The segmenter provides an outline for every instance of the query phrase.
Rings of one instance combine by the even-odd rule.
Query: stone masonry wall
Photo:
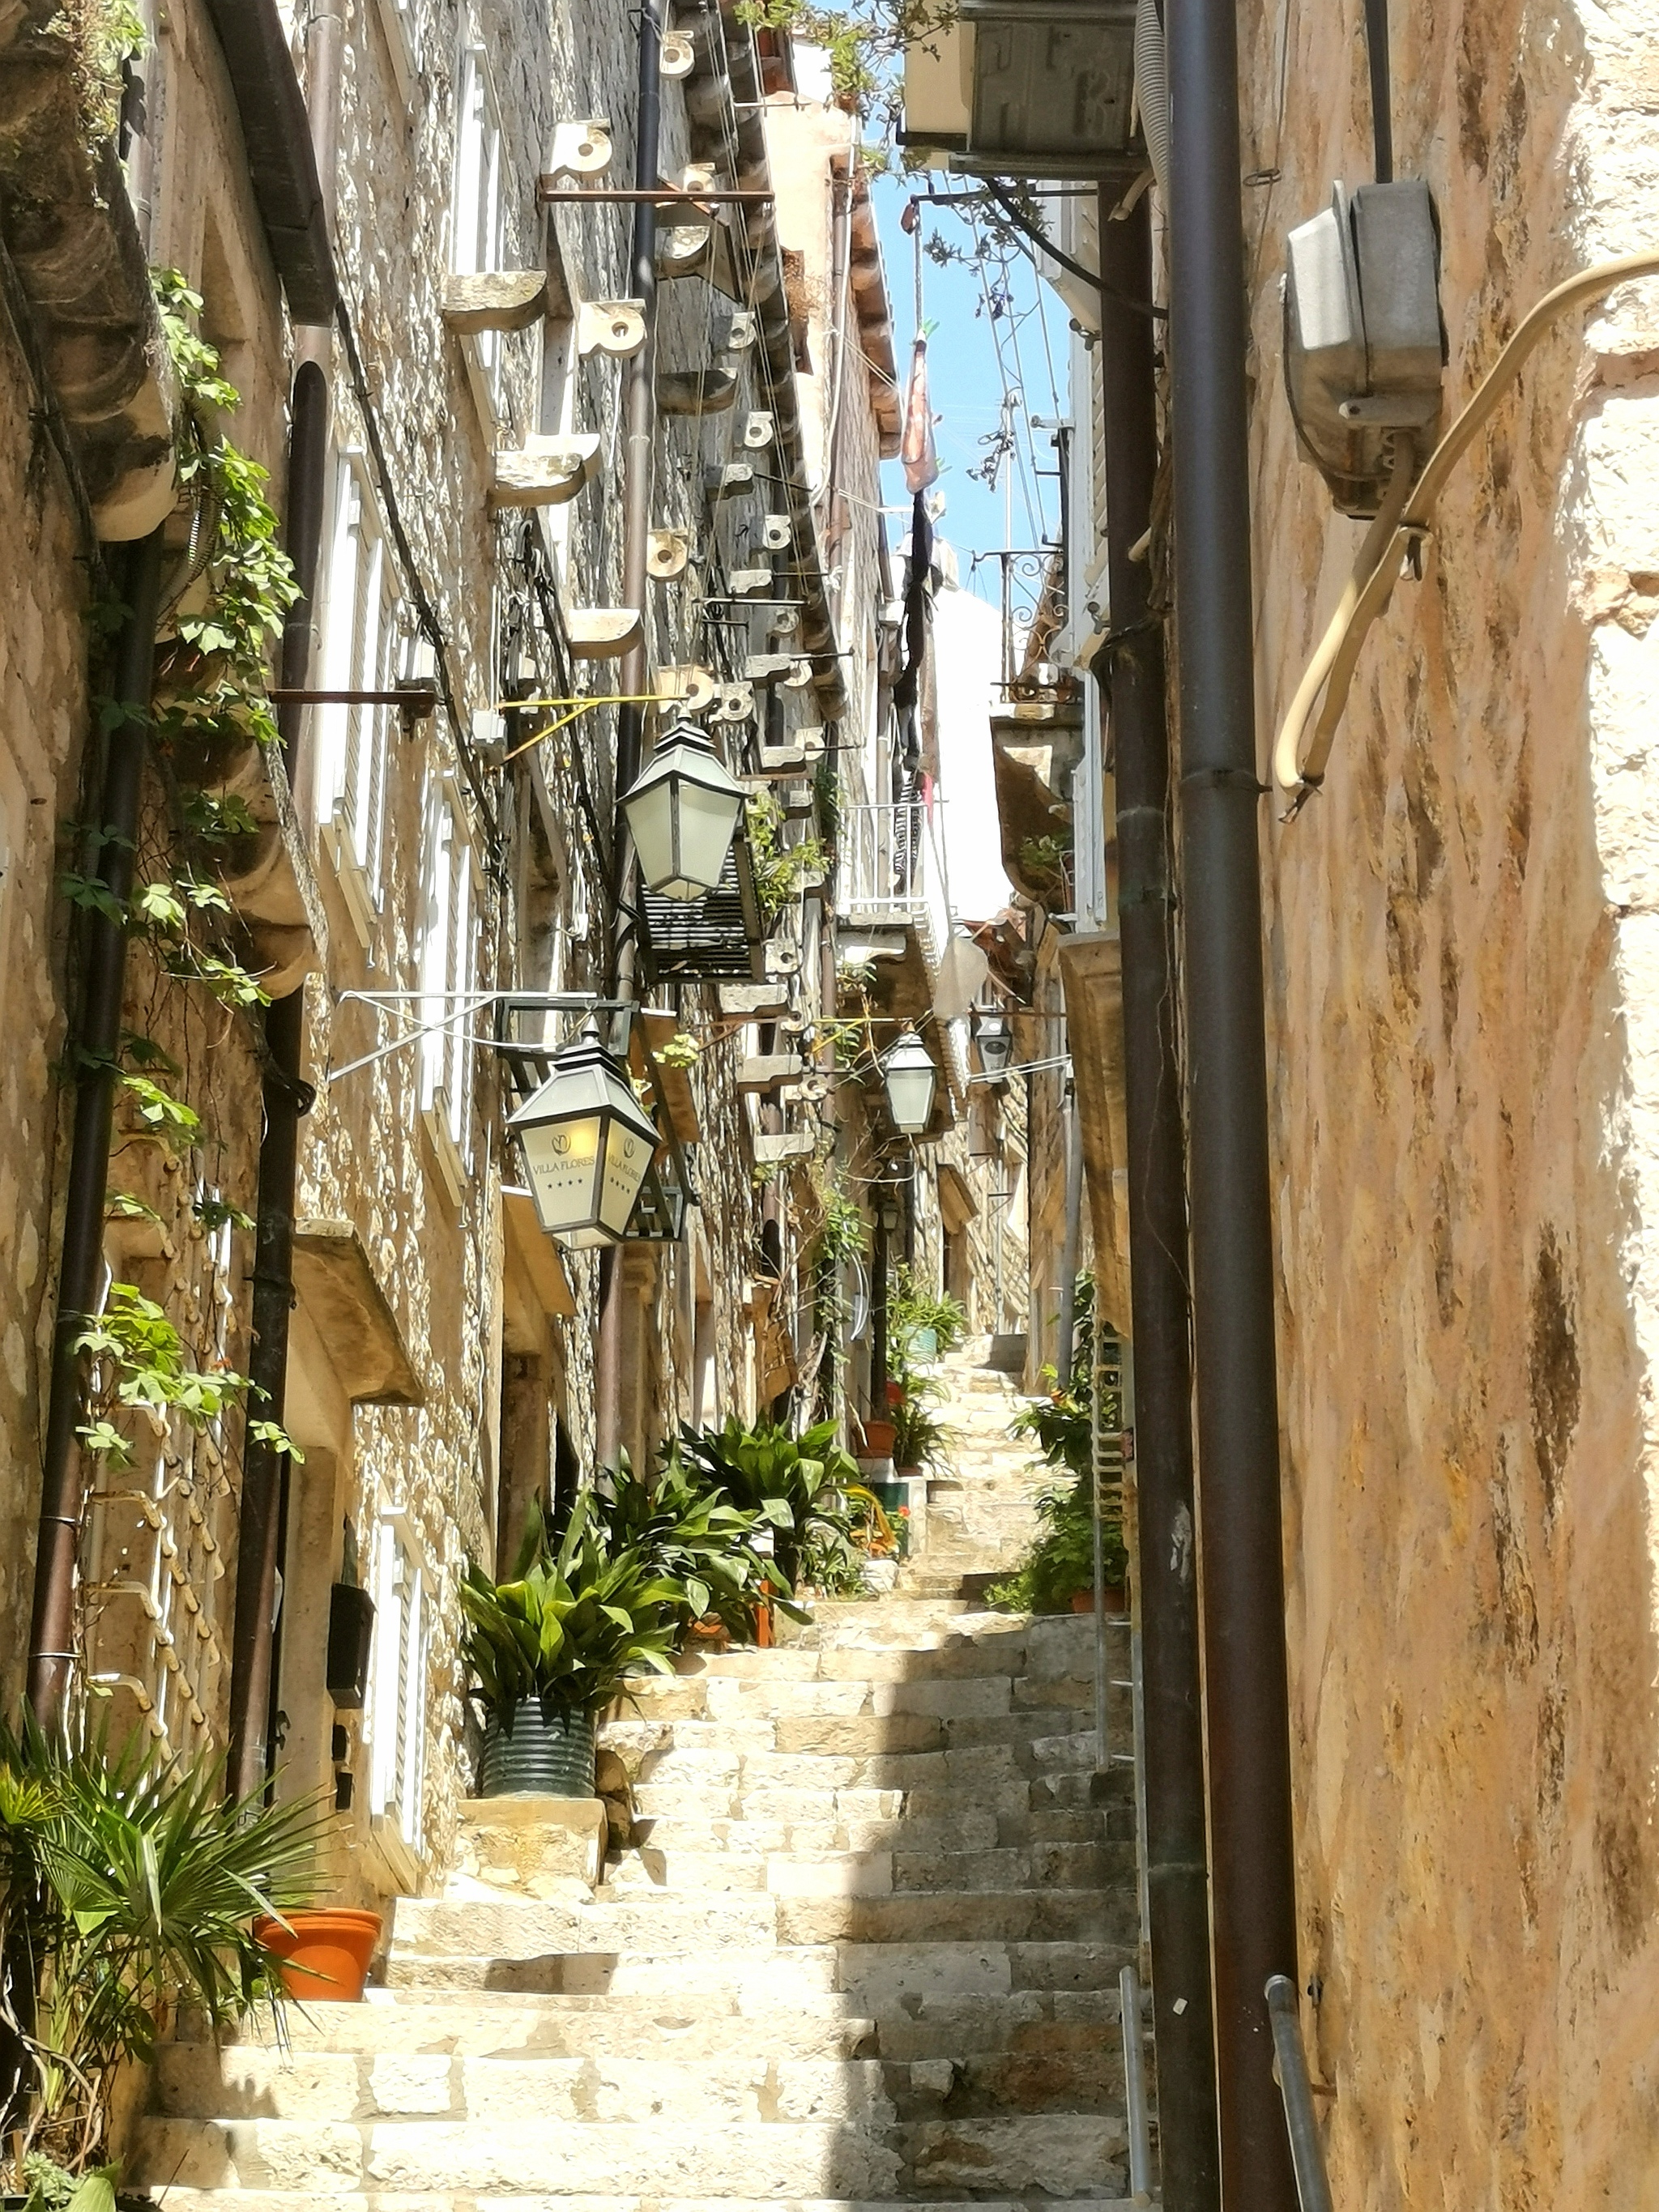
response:
[[[1455,477],[1424,559],[1370,638],[1322,796],[1272,835],[1267,869],[1293,1723],[1304,1972],[1322,1985],[1313,2036],[1337,2201],[1355,2207],[1650,2203],[1659,2161],[1652,2012],[1659,1882],[1652,1813],[1659,1725],[1654,1572],[1656,1091],[1654,619],[1659,570],[1659,292],[1649,285],[1559,327]],[[1508,0],[1399,10],[1393,42],[1396,173],[1429,179],[1440,216],[1453,408],[1532,302],[1587,261],[1654,242],[1659,167],[1650,14],[1631,3],[1540,10]],[[1255,514],[1263,748],[1334,599],[1362,526],[1340,520],[1295,448],[1279,376],[1282,233],[1328,202],[1331,179],[1369,175],[1369,117],[1357,13],[1289,11],[1247,11],[1244,168],[1282,176],[1248,193],[1255,355]]]

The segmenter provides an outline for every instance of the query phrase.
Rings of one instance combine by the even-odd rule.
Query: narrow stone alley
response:
[[[324,2196],[398,2212],[450,2212],[477,2203],[619,2208],[789,2203],[1109,2202],[1127,2195],[1118,1972],[1137,1953],[1132,1771],[1122,1756],[1097,1776],[1091,1619],[990,1614],[958,1593],[873,1599],[822,1603],[794,1643],[684,1660],[677,1676],[641,1682],[636,1712],[603,1731],[633,1778],[634,1833],[592,1889],[581,1879],[569,1830],[516,1826],[509,1800],[470,1807],[465,1875],[443,1897],[399,1901],[382,1987],[365,2003],[290,2012],[289,2045],[179,2044],[163,2051],[134,2174],[180,2211],[206,2199],[267,2212]],[[1008,1435],[1009,1390],[963,1358],[948,1371],[956,1457],[938,1510],[971,1575],[1011,1566],[1024,1539],[1028,1454]],[[1112,1715],[1115,1753],[1129,1749],[1130,1717],[1121,1689]],[[1127,1674],[1126,1628],[1111,1624],[1113,1675]]]

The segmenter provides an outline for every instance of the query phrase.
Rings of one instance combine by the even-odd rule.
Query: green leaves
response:
[[[72,1341],[75,1349],[109,1369],[100,1396],[110,1407],[149,1408],[161,1413],[176,1413],[198,1432],[208,1429],[248,1387],[246,1377],[228,1369],[200,1371],[188,1362],[183,1340],[161,1307],[128,1284],[112,1285],[101,1315],[88,1318]],[[129,1443],[107,1416],[94,1416],[77,1431],[86,1451],[111,1455],[117,1465],[131,1464]],[[274,1424],[264,1424],[279,1437],[283,1434]]]
[[[112,2070],[125,2060],[148,2057],[161,2026],[182,2004],[201,2013],[210,2030],[224,2030],[245,2016],[270,1978],[270,1957],[251,1933],[254,1916],[291,1910],[310,1900],[314,1852],[324,1834],[325,1816],[315,1802],[269,1806],[262,1788],[240,1802],[227,1802],[216,1762],[167,1763],[137,1740],[112,1750],[101,1737],[76,1747],[44,1737],[31,1721],[20,1736],[0,1727],[0,1948],[9,1958],[28,1954],[37,1967],[40,1995],[34,2025],[40,2063],[28,2123],[63,2164],[79,2165],[98,2148]],[[89,2212],[110,2202],[93,2184],[113,2185],[114,2167],[85,2172],[72,2202]],[[62,2204],[69,2197],[48,2168],[40,2201]]]
[[[588,1490],[579,1494],[556,1555],[538,1505],[516,1578],[497,1586],[475,1562],[469,1562],[459,1592],[467,1624],[464,1650],[481,1699],[487,1707],[508,1719],[521,1700],[536,1695],[567,1711],[594,1712],[617,1695],[629,1674],[644,1668],[671,1672],[680,1587],[660,1573],[650,1553],[635,1545],[612,1542]]]

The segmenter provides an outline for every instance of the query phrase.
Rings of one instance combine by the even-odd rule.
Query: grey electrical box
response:
[[[1287,390],[1301,444],[1327,480],[1339,509],[1359,517],[1374,517],[1383,498],[1401,440],[1408,441],[1418,467],[1431,451],[1440,421],[1445,345],[1438,300],[1438,239],[1427,185],[1409,181],[1358,187],[1351,196],[1337,183],[1329,209],[1289,233],[1285,291],[1285,348]]]
[[[971,92],[965,154],[956,166],[1026,177],[1104,176],[1143,166],[1146,156],[1135,126],[1133,56],[1136,0],[961,0],[961,22],[972,31]]]

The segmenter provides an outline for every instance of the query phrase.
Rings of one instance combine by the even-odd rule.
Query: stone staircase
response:
[[[981,1365],[989,1340],[978,1338],[923,1370],[943,1387],[944,1395],[933,1409],[950,1433],[947,1468],[929,1474],[925,1548],[900,1571],[899,1591],[921,1595],[952,1594],[966,1581],[971,1589],[1009,1571],[1037,1533],[1035,1498],[1054,1474],[1038,1462],[1032,1439],[1014,1434],[1011,1423],[1024,1402],[1011,1377]]]
[[[467,1894],[399,1901],[382,1987],[367,2002],[290,2011],[289,2045],[179,2044],[162,2051],[129,2171],[177,2211],[292,2212],[315,2200],[404,2212],[765,2212],[1071,2201],[1081,2212],[1127,2193],[1116,1974],[1136,1945],[1133,1817],[1127,1766],[1095,1776],[1090,1622],[970,1613],[962,1599],[824,1604],[798,1644],[688,1661],[687,1673],[641,1686],[637,1715],[605,1731],[636,1778],[634,1844],[610,1860],[600,1887],[550,1871],[525,1896],[464,1881]]]

